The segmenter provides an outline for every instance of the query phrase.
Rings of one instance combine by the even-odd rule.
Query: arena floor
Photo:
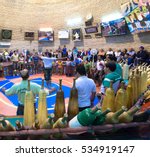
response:
[[[0,114],[3,115],[11,116],[16,115],[17,103],[17,96],[7,96],[0,92]],[[54,85],[59,86],[59,79],[62,79],[62,82],[65,95],[65,100],[66,108],[68,103],[70,93],[70,89],[72,86],[73,81],[73,77],[67,77],[64,75],[53,75],[52,78],[52,82]],[[21,81],[21,78],[19,77],[8,77],[4,78],[0,78],[0,89],[4,87],[7,89],[11,87],[13,84]],[[48,113],[52,113],[53,112],[56,96],[56,91],[55,93],[51,93],[53,94],[47,97],[49,97],[48,102]],[[44,79],[44,75],[42,74],[37,74],[35,75],[31,75],[29,79],[34,82],[41,84],[41,79]],[[95,102],[96,105],[98,102],[97,97],[94,102]],[[97,88],[97,91],[99,91],[99,88]],[[60,87],[56,87],[58,88]]]

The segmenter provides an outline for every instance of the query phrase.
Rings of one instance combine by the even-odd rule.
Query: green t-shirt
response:
[[[16,84],[15,83],[12,87],[5,91],[5,94],[8,95],[12,95],[17,94],[18,96],[18,100],[19,104],[24,105],[25,92],[27,91],[28,87],[28,80],[22,80],[20,83]],[[30,89],[36,97],[36,95],[38,95],[41,88],[38,84],[31,82],[30,83]]]
[[[112,72],[110,73],[106,75],[105,75],[104,79],[102,83],[104,87],[108,87],[109,89],[110,85],[110,81],[113,81],[114,84],[115,82],[122,79],[120,75],[119,74],[115,72]]]
[[[89,62],[86,64],[84,64],[85,69],[87,73],[88,73],[91,67],[91,63]]]
[[[116,70],[113,72],[115,72],[121,76],[122,78],[122,68],[117,62],[116,64]]]

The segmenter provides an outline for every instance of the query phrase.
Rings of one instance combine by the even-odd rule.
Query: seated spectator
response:
[[[112,49],[113,48],[109,48],[107,52],[106,51],[106,55],[114,55],[114,53]]]
[[[105,49],[100,49],[98,53],[98,56],[100,56],[102,60],[105,60],[106,56],[106,54],[104,50]]]
[[[132,64],[134,61],[135,56],[135,52],[133,48],[130,48],[128,52],[127,51],[128,59],[128,65]]]
[[[141,64],[148,61],[149,57],[148,52],[143,48],[145,47],[141,46],[140,45],[139,50],[136,55],[137,64]]]
[[[118,49],[114,54],[117,59],[117,63],[118,62],[122,59],[121,58],[122,53],[120,49]]]

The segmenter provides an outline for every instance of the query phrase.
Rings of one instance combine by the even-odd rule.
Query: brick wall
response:
[[[101,17],[105,16],[118,11],[121,12],[120,7],[121,4],[126,2],[129,0],[69,0],[0,0],[1,7],[0,16],[0,30],[4,28],[13,30],[13,31],[10,49],[20,48],[18,49],[27,48],[31,50],[34,48],[37,49],[41,49],[45,50],[46,48],[51,49],[59,48],[57,46],[66,44],[68,48],[72,48],[74,46],[81,48],[103,48],[108,49],[109,47],[116,48],[123,48],[128,47],[126,48],[134,47],[136,50],[141,45],[145,46],[150,51],[150,32],[133,35],[130,34],[122,36],[95,38],[94,34],[92,35],[92,39],[86,39],[84,38],[82,42],[76,42],[72,41],[71,34],[69,40],[59,40],[57,36],[58,30],[63,29],[82,28],[83,35],[85,34],[84,27],[85,27],[84,22],[87,14],[92,13],[94,18],[93,25],[99,24]],[[38,30],[43,27],[52,27],[54,30],[54,36],[55,38],[53,43],[38,43]],[[78,17],[82,17],[82,23],[73,27],[67,26],[67,20]],[[28,41],[24,40],[24,32],[31,31],[35,32],[35,41]]]

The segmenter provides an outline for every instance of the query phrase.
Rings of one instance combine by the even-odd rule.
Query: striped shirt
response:
[[[112,80],[114,84],[115,82],[122,79],[122,77],[118,74],[116,72],[112,72],[110,73],[106,75],[105,75],[104,79],[102,83],[104,87],[110,87],[110,83]]]

